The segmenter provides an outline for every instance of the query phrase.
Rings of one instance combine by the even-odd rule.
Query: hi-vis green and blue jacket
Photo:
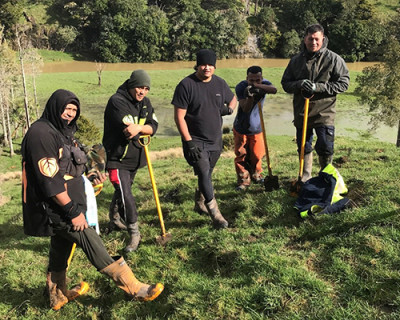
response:
[[[332,164],[328,164],[319,174],[317,177],[312,178],[305,182],[301,189],[297,200],[294,206],[302,218],[305,218],[311,215],[326,213],[337,213],[347,208],[350,203],[350,199],[343,197],[342,195],[347,193],[348,190],[341,176]]]

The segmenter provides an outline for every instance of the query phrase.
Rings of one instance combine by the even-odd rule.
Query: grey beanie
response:
[[[150,90],[150,77],[147,73],[147,72],[141,69],[133,71],[128,81],[128,87],[129,89],[137,87],[148,87]]]

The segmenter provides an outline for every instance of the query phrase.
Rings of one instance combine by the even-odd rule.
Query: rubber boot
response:
[[[321,170],[323,170],[327,165],[332,163],[333,157],[333,155],[325,155],[323,156],[319,156],[319,162]]]
[[[195,191],[195,202],[194,211],[195,211],[201,214],[206,213],[208,213],[207,209],[205,205],[205,199],[203,194],[197,189]]]
[[[129,224],[127,227],[130,238],[128,243],[124,250],[126,252],[132,252],[137,250],[139,243],[141,239],[140,230],[139,232],[138,222],[137,222],[133,224]]]
[[[313,157],[313,153],[311,152],[304,155],[304,162],[302,178],[301,180],[303,183],[310,179],[312,176],[312,171]]]
[[[50,302],[50,307],[54,310],[58,310],[67,303],[74,300],[81,295],[85,294],[88,290],[89,286],[86,282],[82,282],[70,290],[67,289],[66,282],[66,270],[58,272],[48,272],[46,282],[46,290],[49,296]]]
[[[132,298],[142,301],[149,301],[153,300],[159,296],[165,287],[160,283],[150,285],[142,283],[135,277],[132,271],[128,266],[125,261],[123,257],[115,257],[114,260],[117,260],[99,272],[102,273],[110,277],[114,281],[116,285],[124,291]]]
[[[127,227],[124,220],[121,217],[119,213],[119,209],[118,202],[116,201],[112,201],[109,210],[109,220],[110,218],[109,225],[109,232],[116,230],[127,230]]]
[[[206,203],[206,206],[209,214],[213,222],[214,228],[219,229],[226,228],[228,227],[228,223],[221,214],[216,201],[215,196],[210,202]]]

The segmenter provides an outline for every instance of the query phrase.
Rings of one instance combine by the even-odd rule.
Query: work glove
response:
[[[227,105],[224,104],[224,105],[221,112],[221,116],[230,115],[233,113],[233,109],[232,109]]]
[[[302,79],[301,85],[301,89],[302,89],[308,93],[312,94],[314,93],[316,89],[316,84],[311,81],[307,79],[303,80]]]
[[[255,92],[255,89],[258,89],[250,85],[246,87],[244,91],[244,95],[246,98],[251,97],[253,97]]]
[[[201,157],[201,152],[200,148],[196,146],[192,140],[188,140],[190,141],[183,141],[184,146],[187,151],[187,154],[190,159],[195,162],[197,162]]]

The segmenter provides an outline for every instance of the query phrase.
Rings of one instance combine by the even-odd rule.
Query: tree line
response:
[[[329,38],[329,47],[340,55],[347,61],[379,61],[382,57],[381,46],[386,42],[388,26],[391,22],[390,14],[379,10],[373,3],[367,0],[265,0],[74,0],[3,0],[0,10],[0,23],[5,27],[5,39],[13,39],[16,25],[23,24],[34,47],[73,52],[82,54],[94,60],[105,62],[139,62],[193,60],[195,52],[200,48],[212,48],[217,52],[218,58],[226,58],[242,56],[287,58],[297,52],[306,26],[317,22],[323,25]]]

